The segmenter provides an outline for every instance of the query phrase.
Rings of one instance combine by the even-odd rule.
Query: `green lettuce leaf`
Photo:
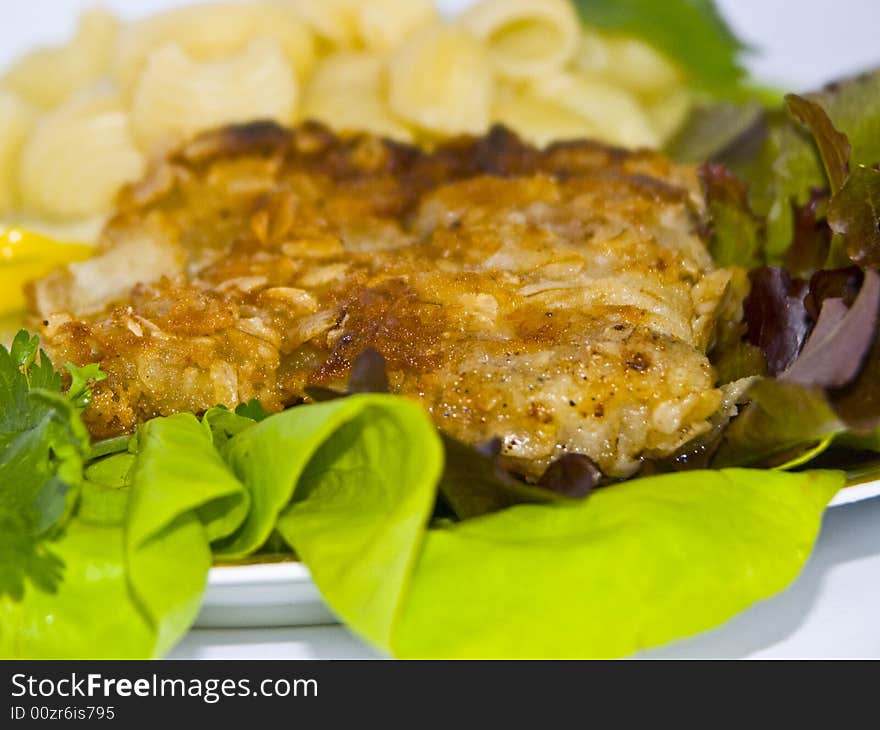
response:
[[[154,655],[155,634],[148,620],[133,599],[128,583],[124,557],[124,533],[121,525],[93,524],[75,517],[67,526],[64,536],[53,545],[53,551],[65,566],[64,578],[53,593],[37,590],[27,591],[22,601],[0,595],[0,657],[7,659],[65,659],[142,658]],[[181,562],[179,555],[174,557],[174,566]]]
[[[156,654],[161,654],[170,649],[189,627],[198,613],[212,560],[210,543],[228,536],[245,520],[249,506],[249,495],[227,466],[214,446],[208,430],[192,415],[180,414],[148,422],[138,434],[138,456],[134,469],[126,522],[126,559],[130,587],[157,632]]]
[[[709,161],[728,160],[731,154],[748,157],[756,151],[749,148],[761,144],[765,109],[757,100],[738,104],[727,100],[700,104],[690,113],[685,123],[666,145],[665,152],[675,160],[681,162],[699,164]]]
[[[812,549],[826,504],[844,481],[838,473],[788,474],[733,470],[680,474],[644,479],[600,492],[581,505],[545,507],[522,506],[488,517],[429,533],[392,646],[396,656],[459,658],[474,657],[519,658],[620,657],[716,626],[757,601],[781,591],[796,577]]]
[[[748,188],[722,165],[709,163],[700,167],[700,177],[704,187],[712,223],[712,234],[709,241],[709,249],[717,265],[725,267],[736,266],[751,269],[762,265],[764,256],[764,223],[751,210],[748,200]]]
[[[851,146],[847,137],[836,129],[823,108],[818,102],[795,94],[786,95],[786,107],[790,116],[797,122],[810,132],[824,166],[826,176],[829,182],[832,193],[837,193],[843,185],[849,173],[849,161],[851,153]]]
[[[217,546],[219,553],[229,559],[246,556],[263,544],[275,526],[281,513],[291,501],[296,485],[307,465],[319,449],[345,425],[354,420],[376,420],[376,431],[366,434],[373,438],[394,438],[394,449],[412,448],[414,454],[425,460],[425,473],[430,476],[437,466],[432,447],[440,441],[431,428],[431,435],[426,431],[427,417],[414,405],[392,396],[382,395],[358,395],[311,406],[294,408],[269,418],[240,434],[230,443],[227,458],[233,470],[250,491],[252,507],[241,529],[230,539]],[[402,475],[393,476],[396,463],[391,462],[385,467],[395,480]],[[407,427],[415,429],[414,436],[407,436]],[[361,444],[349,443],[349,448],[363,448]]]
[[[162,655],[170,649],[191,626],[200,607],[212,559],[210,542],[224,538],[238,528],[247,512],[248,494],[231,472],[214,446],[210,429],[188,414],[153,420],[141,429],[129,452],[120,452],[97,460],[87,467],[76,512],[52,546],[67,569],[54,594],[38,590],[27,591],[21,600],[0,596],[0,656],[8,658],[140,658]]]
[[[337,431],[312,458],[298,480],[293,502],[282,514],[276,526],[310,570],[323,595],[338,615],[381,647],[389,644],[395,621],[432,509],[443,464],[443,447],[431,422],[417,405],[387,396],[357,396],[312,408],[315,416]],[[266,440],[267,447],[286,453],[278,447],[297,433],[302,418],[285,420]],[[276,461],[265,477],[285,480],[298,465],[288,457],[285,464]],[[345,524],[344,534],[336,529]]]
[[[815,454],[814,447],[820,444],[827,444],[830,437],[846,432],[847,428],[835,411],[824,389],[762,378],[749,389],[750,403],[738,417],[732,421],[712,462],[715,467],[783,464],[805,451]]]
[[[840,190],[829,202],[827,214],[829,224],[833,232],[842,236],[849,258],[862,266],[880,267],[880,169],[859,165],[854,168]]]
[[[738,96],[746,76],[739,59],[745,47],[736,37],[718,11],[713,0],[614,0],[575,0],[575,6],[584,23],[607,31],[638,37],[652,45],[678,64],[686,74],[690,83],[698,88],[719,96]]]
[[[358,634],[396,656],[444,658],[617,657],[713,627],[754,603],[783,589],[794,579],[810,552],[826,504],[843,483],[842,474],[830,472],[788,473],[744,470],[700,471],[641,479],[598,491],[587,501],[539,505],[520,505],[488,516],[428,530],[426,534],[393,529],[393,523],[410,524],[405,513],[390,512],[389,522],[366,555],[359,531],[351,538],[351,495],[338,484],[346,470],[342,465],[313,474],[309,489],[279,521],[279,530],[303,557],[326,600]],[[388,508],[386,490],[370,479],[360,482],[358,505]],[[388,555],[418,555],[411,572],[392,578],[387,568]],[[402,602],[365,601],[365,595],[402,594]]]

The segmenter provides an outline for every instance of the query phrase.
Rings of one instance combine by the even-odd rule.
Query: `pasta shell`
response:
[[[657,94],[683,84],[683,78],[678,68],[662,54],[644,42],[633,38],[611,38],[606,41],[608,56],[608,64],[605,74],[610,80],[632,91],[642,94]]]
[[[317,65],[307,85],[307,92],[321,92],[350,91],[358,88],[376,92],[385,85],[386,65],[381,57],[373,53],[358,51],[340,51],[324,57]]]
[[[556,140],[590,138],[596,136],[595,128],[582,116],[550,100],[541,98],[528,89],[511,89],[502,89],[493,107],[493,121],[508,126],[529,142],[542,147]]]
[[[404,141],[410,141],[412,137],[411,131],[391,114],[384,92],[386,84],[384,61],[373,53],[349,51],[332,54],[321,61],[305,89],[301,117],[321,121],[338,131],[366,131]]]
[[[646,109],[654,127],[657,131],[662,142],[666,142],[684,125],[693,106],[693,99],[691,95],[685,88],[671,91],[647,102]]]
[[[498,73],[511,78],[528,79],[560,71],[573,57],[577,50],[580,34],[580,24],[570,0],[483,0],[463,15],[462,22],[469,31],[486,43]]]
[[[219,60],[242,51],[256,39],[271,39],[277,42],[299,78],[304,79],[311,70],[315,59],[315,47],[313,35],[304,20],[291,9],[279,4],[259,2],[255,3],[216,3],[179,8],[147,18],[126,28],[121,35],[114,63],[114,77],[123,89],[130,90],[140,76],[148,58],[161,47],[174,43],[195,60],[204,61]]]
[[[638,99],[632,94],[607,81],[576,73],[562,73],[544,79],[532,86],[534,93],[582,116],[595,128],[597,138],[606,142],[632,148],[641,147],[657,148],[661,138]]]
[[[219,61],[198,62],[190,57],[176,44],[165,46],[152,54],[135,89],[132,105],[132,122],[136,137],[142,148],[151,153],[208,128],[258,119],[271,119],[286,125],[292,120],[298,99],[298,84],[278,43],[271,40],[257,40],[238,55]]]
[[[2,78],[2,84],[33,105],[47,109],[61,103],[73,93],[98,81],[107,71],[118,29],[118,22],[109,12],[99,9],[92,9],[81,16],[75,37],[68,45],[51,48],[38,49],[24,56],[11,67]]]
[[[359,38],[367,48],[379,51],[388,51],[396,48],[417,31],[433,24],[438,20],[434,0],[371,0],[359,4],[356,17]]]
[[[19,186],[22,204],[30,212],[55,219],[81,218],[102,213],[109,209],[120,186],[137,178],[143,173],[144,161],[131,136],[128,116],[117,99],[104,93],[93,96],[76,97],[42,117],[22,150],[19,171]]]
[[[392,112],[403,119],[427,131],[438,134],[483,133],[489,125],[493,78],[490,61],[482,43],[458,26],[436,26],[414,36],[394,54],[389,63],[389,93]]]
[[[276,0],[277,4],[281,5],[296,12],[310,27],[315,34],[325,43],[337,48],[350,48],[356,45],[358,32],[357,23],[357,10],[361,0]]]
[[[577,69],[594,76],[601,76],[607,74],[611,61],[611,54],[607,40],[600,34],[584,27],[574,60],[574,64]]]

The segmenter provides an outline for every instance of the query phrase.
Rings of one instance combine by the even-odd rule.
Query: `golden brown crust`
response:
[[[609,474],[626,475],[642,456],[666,454],[702,430],[721,400],[705,352],[729,273],[715,270],[697,232],[703,219],[702,200],[696,174],[650,152],[631,153],[590,142],[564,143],[539,151],[499,127],[484,137],[453,140],[430,152],[364,135],[340,138],[315,123],[288,130],[262,122],[204,134],[155,167],[143,181],[126,189],[102,239],[103,255],[36,284],[33,298],[51,354],[81,364],[97,360],[110,377],[98,386],[86,420],[97,438],[129,430],[149,417],[259,398],[270,411],[300,401],[307,385],[341,386],[354,359],[369,346],[385,355],[393,388],[422,402],[440,427],[473,444],[499,435],[508,461],[533,478],[562,452],[586,452]]]

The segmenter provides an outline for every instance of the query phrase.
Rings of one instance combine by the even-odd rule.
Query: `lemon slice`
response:
[[[87,244],[61,242],[22,228],[14,227],[0,228],[0,319],[5,320],[24,310],[26,304],[24,289],[26,283],[42,276],[54,269],[72,262],[84,260],[94,254],[95,247]]]

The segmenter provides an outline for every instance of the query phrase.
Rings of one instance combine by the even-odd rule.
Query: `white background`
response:
[[[720,629],[650,654],[659,657],[880,657],[880,498],[828,511],[816,550],[801,578],[783,595],[754,607]],[[719,4],[739,35],[753,48],[746,62],[759,78],[797,90],[805,90],[880,63],[880,0],[720,0]],[[201,657],[363,657],[376,655],[339,626],[289,629],[192,631],[172,655],[178,658]],[[3,41],[0,45],[0,67],[33,44],[59,40],[72,31],[77,11],[95,4],[86,0],[1,0],[0,13]],[[103,3],[129,18],[180,3],[175,0],[108,0]],[[468,4],[466,0],[440,3],[450,9]]]

